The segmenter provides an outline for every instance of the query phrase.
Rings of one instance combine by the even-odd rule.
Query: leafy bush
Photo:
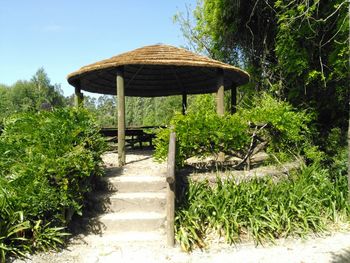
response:
[[[0,215],[2,224],[0,228],[0,251],[3,255],[7,254],[19,254],[19,247],[12,242],[24,244],[28,251],[35,249],[46,249],[61,243],[61,239],[64,234],[62,231],[67,225],[73,213],[81,213],[85,194],[91,190],[91,181],[93,177],[101,174],[101,155],[105,147],[104,139],[99,135],[99,129],[87,111],[82,109],[62,109],[50,112],[46,111],[35,113],[26,113],[12,116],[5,120],[3,132],[0,137],[0,203],[7,212]],[[20,230],[10,236],[6,233],[13,227]],[[11,247],[16,250],[5,249]]]
[[[292,106],[285,102],[277,100],[266,94],[264,94],[254,99],[250,107],[244,108],[239,108],[236,114],[232,115],[228,114],[222,117],[218,116],[215,111],[211,109],[207,110],[203,107],[195,108],[190,108],[187,115],[177,114],[171,121],[170,125],[176,133],[177,137],[177,154],[176,158],[178,165],[183,165],[186,159],[193,156],[205,157],[223,152],[227,155],[236,156],[243,159],[248,157],[255,152],[267,147],[267,150],[276,154],[283,153],[287,153],[298,154],[303,148],[310,145],[308,138],[310,131],[309,124],[312,116],[304,111],[295,111]],[[159,160],[164,160],[167,156],[170,128],[159,130],[155,144],[156,148],[155,157]]]
[[[213,186],[206,181],[198,182],[190,181],[185,201],[178,204],[175,223],[176,227],[176,238],[184,250],[189,251],[195,246],[205,247],[207,233],[213,231],[224,237],[228,243],[233,243],[246,238],[253,238],[257,243],[261,243],[265,240],[270,240],[291,235],[302,236],[310,232],[318,232],[326,229],[328,224],[334,222],[343,216],[348,218],[350,210],[347,201],[347,182],[345,176],[338,176],[333,182],[329,179],[327,171],[314,166],[312,167],[304,167],[302,171],[278,182],[274,182],[271,178],[255,179],[237,184],[234,180],[222,180],[217,177],[217,184]]]

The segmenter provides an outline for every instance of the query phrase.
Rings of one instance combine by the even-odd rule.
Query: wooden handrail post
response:
[[[167,241],[167,246],[173,247],[175,243],[174,221],[175,217],[175,163],[176,141],[176,137],[175,132],[171,132],[170,134],[168,154],[167,167],[167,173],[166,177],[167,187],[167,223],[166,227]]]

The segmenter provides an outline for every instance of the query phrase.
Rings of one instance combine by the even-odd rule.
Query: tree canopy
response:
[[[10,86],[0,85],[0,93],[1,97],[0,106],[0,120],[14,113],[30,111],[36,111],[44,107],[61,107],[65,105],[66,101],[59,84],[52,85],[50,80],[47,74],[43,68],[39,68],[30,80],[19,80],[14,84]]]
[[[308,0],[233,0],[199,0],[193,14],[186,16],[179,14],[174,17],[180,24],[183,32],[191,47],[223,61],[240,65],[247,68],[252,77],[252,82],[249,87],[254,91],[264,90],[290,102],[295,106],[304,108],[313,109],[317,117],[317,124],[320,132],[328,133],[332,128],[338,127],[344,130],[347,125],[348,108],[347,97],[349,78],[349,15],[348,10],[349,2],[341,0],[330,1]]]

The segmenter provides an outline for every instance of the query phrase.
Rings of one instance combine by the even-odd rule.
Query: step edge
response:
[[[102,219],[109,220],[154,220],[166,219],[166,214],[164,213],[150,212],[113,212],[111,213],[107,213],[99,216],[98,218],[104,220]]]
[[[151,183],[156,182],[166,182],[166,180],[165,176],[138,176],[128,175],[126,176],[107,177],[103,177],[103,180],[108,181],[115,183],[120,182],[128,182],[132,183],[137,182],[143,182],[141,183],[147,182]]]

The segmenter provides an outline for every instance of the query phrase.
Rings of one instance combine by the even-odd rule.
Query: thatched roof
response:
[[[130,96],[137,96],[148,97],[187,94],[194,94],[215,92],[217,89],[217,70],[222,69],[224,73],[225,88],[230,88],[234,85],[241,85],[249,82],[249,75],[244,71],[236,67],[202,56],[196,54],[187,50],[167,45],[152,45],[133,50],[83,67],[77,71],[68,75],[68,82],[72,85],[86,91],[104,94],[116,94],[116,72],[118,67],[124,66],[125,90],[125,95]]]

